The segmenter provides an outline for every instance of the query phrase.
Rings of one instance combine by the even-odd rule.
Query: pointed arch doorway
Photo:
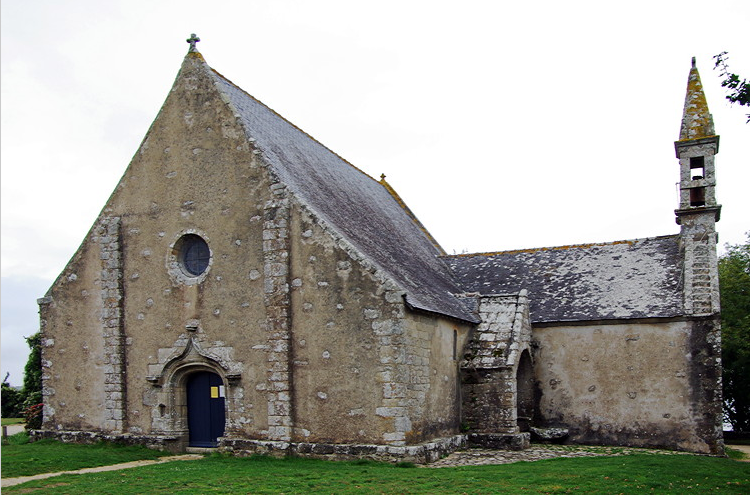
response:
[[[533,365],[530,354],[528,350],[524,350],[521,355],[516,375],[516,412],[518,431],[525,432],[529,431],[534,415],[535,404],[534,391],[534,376]]]
[[[186,385],[188,425],[189,433],[189,447],[216,447],[218,438],[224,435],[225,421],[225,390],[223,380],[218,374],[207,371],[201,371],[191,374],[187,379]]]

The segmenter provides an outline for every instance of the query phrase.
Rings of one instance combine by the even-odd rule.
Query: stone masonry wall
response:
[[[292,269],[290,293],[294,327],[292,354],[294,366],[295,430],[294,437],[297,441],[332,444],[383,444],[399,446],[455,434],[458,430],[458,413],[457,362],[452,359],[455,332],[458,349],[464,345],[469,327],[429,315],[417,315],[408,311],[403,298],[405,292],[340,236],[328,229],[324,220],[312,214],[294,200],[290,228]]]
[[[681,247],[684,257],[684,302],[686,314],[698,316],[707,316],[719,313],[720,309],[720,302],[716,246],[718,238],[715,229],[715,221],[713,212],[706,213],[697,212],[693,214],[685,214],[680,217],[681,227]]]
[[[123,329],[122,254],[120,218],[115,216],[102,216],[93,227],[89,236],[45,297],[38,300],[40,308],[40,329],[42,333],[42,380],[44,403],[43,427],[56,430],[78,428],[100,431],[123,432],[125,427],[125,344]]]
[[[460,431],[461,397],[459,369],[460,358],[469,338],[471,327],[458,321],[450,320],[429,315],[405,312],[405,361],[401,369],[406,375],[407,381],[401,403],[405,405],[405,416],[396,420],[397,433],[403,431],[407,445],[452,435]]]
[[[405,370],[405,341],[403,292],[358,253],[356,249],[329,229],[324,222],[295,201],[290,225],[292,270],[291,289],[291,305],[294,322],[293,346],[295,415],[295,438],[305,442],[340,443],[403,443],[410,426],[405,405],[408,376]]]
[[[716,434],[716,420],[721,418],[716,400],[717,374],[715,347],[706,344],[712,340],[712,333],[705,330],[698,321],[675,321],[659,323],[623,323],[576,326],[534,327],[534,365],[537,382],[541,391],[535,422],[535,426],[568,428],[571,442],[610,445],[625,445],[668,448],[708,453],[719,453],[720,429]]]

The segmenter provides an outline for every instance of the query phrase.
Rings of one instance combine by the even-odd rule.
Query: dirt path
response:
[[[180,461],[195,460],[203,458],[203,455],[197,454],[188,454],[184,455],[169,456],[154,460],[143,460],[98,467],[86,468],[78,470],[53,473],[45,473],[36,475],[12,478],[6,478],[1,480],[1,488],[12,486],[29,481],[49,478],[65,474],[83,474],[119,470],[137,467],[176,461]]]
[[[18,424],[14,425],[8,425],[3,427],[7,430],[7,435],[10,436],[21,432],[25,430],[25,425],[23,424]]]
[[[528,449],[517,451],[511,451],[473,448],[454,452],[441,460],[422,466],[428,468],[433,468],[486,465],[495,464],[505,464],[523,461],[527,462],[562,457],[584,457],[628,455],[636,453],[654,455],[693,455],[686,452],[679,452],[666,450],[624,447],[590,446],[572,446],[545,444],[532,444]]]
[[[746,454],[748,456],[744,459],[740,459],[741,462],[750,462],[750,445],[739,445],[727,444],[727,447],[733,448],[734,449],[739,450]]]

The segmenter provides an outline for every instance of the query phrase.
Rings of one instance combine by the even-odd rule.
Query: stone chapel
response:
[[[44,425],[32,437],[80,441],[106,439],[174,450],[216,448],[223,451],[430,461],[469,444],[524,449],[532,433],[574,443],[660,447],[713,454],[723,453],[719,307],[715,222],[719,220],[714,162],[719,143],[693,59],[679,136],[675,143],[681,196],[675,212],[680,234],[615,242],[448,256],[385,179],[374,180],[210,67],[196,48],[194,34],[172,89],[117,186],[74,256],[39,303],[43,348]]]

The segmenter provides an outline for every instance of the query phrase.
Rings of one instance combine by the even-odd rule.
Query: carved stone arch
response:
[[[169,403],[166,408],[170,415],[172,431],[178,432],[184,443],[187,442],[189,434],[188,421],[188,412],[187,381],[193,374],[205,371],[214,373],[220,377],[227,391],[229,389],[228,384],[224,370],[215,362],[204,358],[204,360],[196,361],[179,362],[170,368],[167,381],[165,383],[165,388],[167,393],[166,397]]]
[[[188,378],[195,373],[203,371],[214,373],[220,377],[225,388],[226,430],[230,430],[238,415],[242,413],[242,399],[244,392],[240,383],[242,364],[230,359],[231,353],[226,347],[207,347],[198,334],[182,335],[171,348],[159,349],[160,363],[148,366],[151,374],[147,377],[153,386],[144,398],[144,405],[151,405],[152,432],[178,437],[178,443],[187,447],[189,432],[187,418],[187,392],[186,387]]]
[[[167,355],[159,364],[150,366],[151,374],[146,378],[156,386],[162,386],[168,382],[169,375],[173,373],[175,368],[187,363],[204,363],[208,366],[215,367],[217,373],[232,381],[240,379],[241,373],[241,364],[229,359],[224,358],[210,348],[205,349],[197,336],[194,334],[187,338],[181,337],[171,348],[158,350],[161,356]]]

